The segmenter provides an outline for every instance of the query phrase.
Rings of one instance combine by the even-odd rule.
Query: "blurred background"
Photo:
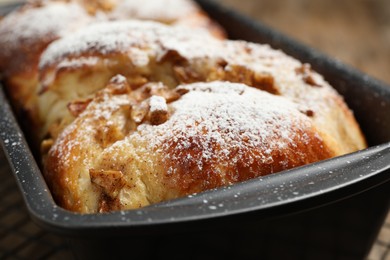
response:
[[[390,0],[384,0],[262,0],[216,0],[223,3],[284,33],[339,60],[389,84],[390,86]]]
[[[233,8],[287,35],[321,51],[326,54],[362,71],[390,85],[390,0],[236,0],[215,0]],[[0,190],[0,259],[28,259],[32,256],[41,259],[70,259],[72,255],[67,246],[61,238],[43,231],[30,221],[26,211],[21,197],[12,178],[6,178],[9,171],[8,164],[0,164],[0,175],[3,181]],[[390,260],[390,215],[389,215],[367,260]],[[22,0],[0,0],[0,4],[7,2],[18,2]],[[4,154],[0,152],[0,161],[5,162]]]

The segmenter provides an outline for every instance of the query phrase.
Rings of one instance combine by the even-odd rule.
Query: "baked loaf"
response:
[[[0,46],[4,51],[0,55],[0,69],[12,100],[17,108],[28,113],[33,125],[35,140],[41,144],[42,168],[49,187],[58,204],[67,209],[83,213],[89,213],[136,208],[265,175],[365,148],[365,140],[353,115],[340,96],[320,75],[310,69],[310,65],[302,63],[268,46],[241,41],[224,40],[224,32],[193,3],[187,0],[133,1],[99,0],[36,1],[5,18],[0,24]],[[128,19],[154,20],[159,22],[132,20]]]
[[[268,46],[240,41],[220,40],[200,32],[196,33],[180,28],[175,28],[152,22],[127,21],[119,22],[101,23],[84,28],[77,33],[53,43],[44,53],[40,62],[42,93],[39,99],[41,114],[45,124],[41,134],[55,140],[58,133],[73,120],[78,108],[92,97],[96,91],[102,89],[112,76],[119,74],[125,76],[133,90],[149,82],[161,82],[171,88],[184,83],[219,81],[239,82],[274,94],[283,96],[296,103],[311,117],[317,129],[321,130],[338,154],[348,153],[365,147],[365,141],[353,116],[343,100],[321,76],[311,70],[309,65],[303,64],[279,51],[273,50]]]
[[[95,24],[52,44],[42,56],[40,66],[42,90],[39,100],[42,114],[46,124],[41,135],[47,137],[42,146],[44,155],[44,172],[53,193],[60,205],[68,209],[85,213],[135,208],[268,174],[365,148],[365,142],[352,113],[341,98],[321,76],[311,70],[309,66],[267,46],[240,41],[221,40],[201,32],[195,32],[151,22],[128,21]]]
[[[97,93],[87,107],[70,126],[63,131],[50,151],[45,166],[45,174],[52,191],[59,204],[69,210],[87,213],[132,209],[226,185],[291,168],[335,156],[337,152],[325,139],[305,111],[301,111],[299,105],[285,98],[270,94],[243,84],[224,82],[197,83],[179,86],[173,89],[161,83],[149,83],[132,91],[125,77],[118,75],[111,80],[107,87]]]
[[[115,1],[111,0],[37,0],[29,2],[0,21],[0,75],[19,116],[28,121],[27,125],[32,129],[40,129],[39,113],[37,111],[38,75],[38,65],[41,54],[49,44],[56,40],[74,32],[88,24],[110,20],[148,19],[178,26],[183,26],[200,29],[210,32],[216,37],[224,38],[224,31],[204,13],[196,4],[189,0],[173,0],[167,1],[143,0],[141,5],[138,0]],[[33,138],[39,140],[38,133],[33,133]],[[171,10],[179,8],[178,13]]]

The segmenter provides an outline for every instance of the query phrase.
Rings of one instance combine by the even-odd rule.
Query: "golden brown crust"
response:
[[[339,155],[362,149],[366,146],[363,136],[351,112],[342,99],[322,77],[310,69],[309,65],[303,64],[279,51],[273,50],[269,46],[237,41],[222,41],[200,32],[192,32],[155,23],[133,21],[94,25],[50,46],[43,56],[41,62],[43,92],[40,98],[44,118],[48,125],[43,130],[43,136],[52,124],[58,124],[62,118],[68,118],[67,123],[72,120],[64,107],[75,99],[83,100],[104,87],[105,83],[116,74],[121,74],[126,77],[131,87],[135,89],[148,82],[161,82],[172,88],[184,83],[205,82],[218,80],[242,83],[278,95],[284,96],[300,105],[300,109],[310,116],[316,125],[338,150]],[[55,109],[47,109],[55,104]]]
[[[128,88],[128,93],[115,91],[114,85],[123,90],[124,79],[120,76],[122,80],[110,83],[107,88],[99,92],[83,113],[62,133],[50,151],[45,166],[45,175],[59,204],[68,209],[85,213],[136,208],[165,200],[179,197],[269,174],[335,156],[336,152],[326,142],[308,117],[298,109],[297,105],[284,98],[271,95],[244,85],[225,82],[199,83],[180,86],[184,95],[168,103],[164,97],[153,94],[172,92],[177,93],[177,89],[171,90],[160,83],[146,85],[134,91]],[[142,120],[135,120],[131,115],[132,110],[140,104],[148,103]],[[157,114],[155,119],[148,117],[154,111],[166,111]]]

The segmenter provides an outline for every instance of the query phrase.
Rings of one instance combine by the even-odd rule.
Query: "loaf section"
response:
[[[287,99],[241,84],[225,82],[196,83],[185,85],[172,89],[162,83],[149,83],[135,90],[131,90],[124,76],[115,76],[105,89],[99,91],[86,108],[59,136],[53,147],[49,151],[45,166],[46,177],[58,201],[67,209],[87,213],[132,209],[212,189],[306,164],[335,156],[336,152],[321,136],[309,117],[295,104]]]

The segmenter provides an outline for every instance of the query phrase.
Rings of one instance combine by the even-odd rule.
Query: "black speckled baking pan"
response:
[[[390,87],[293,40],[259,23],[207,0],[198,0],[199,4],[226,29],[230,38],[266,43],[312,65],[314,69],[322,74],[343,96],[354,112],[367,138],[370,147],[366,150],[237,184],[230,187],[213,190],[193,196],[166,202],[135,210],[98,214],[83,215],[66,211],[55,204],[4,93],[0,90],[0,142],[6,154],[32,219],[44,229],[65,236],[78,259],[119,259],[168,257],[178,259],[216,259],[229,257],[247,259],[365,259],[389,209],[390,197]],[[10,9],[3,8],[2,13]]]

